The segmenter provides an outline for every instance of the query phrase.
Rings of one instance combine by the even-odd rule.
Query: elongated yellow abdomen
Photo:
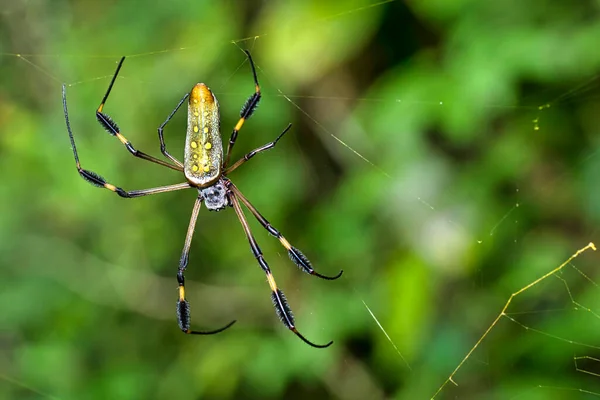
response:
[[[184,155],[184,173],[189,182],[199,187],[211,186],[220,176],[223,160],[223,148],[220,134],[218,101],[210,89],[204,83],[198,83],[192,89],[189,97],[187,131]]]

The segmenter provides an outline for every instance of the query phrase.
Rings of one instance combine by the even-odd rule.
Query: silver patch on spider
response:
[[[202,197],[207,208],[212,211],[219,211],[225,208],[229,205],[229,200],[227,196],[227,190],[222,182],[217,182],[215,184],[205,188],[198,189]]]

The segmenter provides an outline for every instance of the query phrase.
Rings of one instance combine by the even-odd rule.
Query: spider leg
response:
[[[229,196],[233,207],[243,228],[250,245],[251,249],[261,268],[265,273],[272,292],[271,297],[277,314],[284,325],[306,343],[312,347],[321,348],[326,348],[334,342],[332,341],[324,345],[320,345],[313,343],[300,334],[296,328],[294,318],[291,309],[283,292],[278,288],[270,269],[262,254],[261,250],[252,234],[247,221],[243,213],[235,192],[230,192]]]
[[[81,167],[72,131],[70,125],[68,114],[66,98],[66,88],[64,84],[62,88],[63,106],[66,124],[77,169],[82,178],[93,185],[99,187],[103,187],[117,194],[122,197],[129,198],[139,197],[152,194],[174,191],[177,190],[190,188],[191,186],[186,182],[178,184],[158,187],[149,189],[130,191],[126,191],[121,188],[107,182],[103,177],[92,171],[84,169]]]
[[[180,101],[175,108],[163,123],[158,129],[158,133],[160,144],[162,154],[169,158],[174,162],[180,167],[183,168],[183,164],[178,160],[171,155],[166,149],[166,145],[164,141],[163,132],[164,128],[181,106],[188,97],[190,93],[186,93]]]
[[[255,87],[255,93],[250,96],[245,103],[240,112],[240,118],[233,130],[229,140],[227,151],[223,167],[225,169],[227,168],[232,150],[237,138],[239,130],[241,129],[246,119],[249,119],[257,107],[261,97],[261,92],[257,77],[255,66],[249,51],[244,49],[244,52],[248,58],[252,70]]]
[[[288,124],[288,125],[278,137],[274,140],[266,144],[251,151],[245,155],[239,160],[232,165],[231,167],[227,168],[225,173],[226,175],[236,169],[257,154],[264,151],[274,148],[277,143],[290,128],[291,128],[292,124]]]
[[[109,134],[117,137],[130,153],[134,156],[178,171],[182,171],[183,167],[179,165],[174,165],[149,155],[134,148],[130,141],[122,135],[117,124],[106,114],[102,112],[106,101],[111,91],[120,70],[126,57],[122,57],[119,63],[107,90],[99,106],[96,111],[96,117],[98,121]]]
[[[248,208],[258,221],[271,235],[275,236],[286,249],[290,258],[302,271],[326,280],[334,280],[339,278],[343,273],[343,269],[336,275],[332,277],[323,275],[316,272],[312,267],[312,265],[306,256],[299,250],[291,245],[280,232],[271,225],[259,212],[241,192],[232,182],[229,182],[229,188],[231,189],[235,196],[239,197],[239,200]]]
[[[194,331],[190,330],[190,325],[191,319],[189,302],[185,299],[184,272],[188,264],[190,247],[197,219],[203,200],[199,195],[194,205],[180,261],[177,276],[179,287],[179,298],[177,304],[177,316],[180,329],[187,334],[216,334],[228,328],[236,322],[235,320],[223,327],[212,331]]]

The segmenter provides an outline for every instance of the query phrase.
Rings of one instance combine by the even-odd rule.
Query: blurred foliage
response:
[[[599,100],[598,83],[600,22],[598,2],[436,0],[375,3],[361,0],[240,2],[18,1],[0,3],[0,208],[0,339],[0,399],[226,399],[253,398],[428,399],[442,385],[515,292],[556,267],[589,241],[598,241],[600,214]],[[280,324],[271,306],[268,287],[232,210],[219,213],[201,211],[186,277],[194,329],[211,329],[237,318],[238,323],[225,333],[204,338],[181,335],[175,320],[176,270],[194,198],[192,190],[128,200],[86,184],[76,173],[62,113],[60,84],[67,82],[70,116],[83,165],[127,190],[182,182],[180,174],[134,158],[96,123],[94,113],[120,55],[128,56],[105,110],[138,149],[159,155],[156,129],[195,82],[206,82],[216,93],[221,104],[223,138],[227,138],[245,99],[254,89],[241,47],[253,52],[264,94],[260,107],[240,133],[233,158],[272,140],[290,121],[295,125],[274,151],[259,155],[230,177],[265,216],[326,275],[345,269],[344,278],[331,282],[311,278],[295,268],[280,245],[252,220],[251,226],[296,315],[298,329],[316,343],[335,342],[328,350],[310,349]],[[513,299],[508,318],[502,318],[476,350],[436,398],[529,399],[591,398],[600,394],[600,378],[600,364],[591,358],[574,361],[574,356],[598,357],[600,324],[597,255],[588,251],[567,267]],[[179,112],[164,132],[172,154],[182,154],[186,112]]]

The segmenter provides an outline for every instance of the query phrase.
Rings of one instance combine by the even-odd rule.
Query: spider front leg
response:
[[[158,133],[161,151],[163,155],[169,158],[179,166],[183,169],[183,164],[175,158],[167,151],[165,142],[164,141],[163,132],[164,128],[181,106],[184,102],[189,96],[189,93],[186,93],[180,101],[175,108],[163,123],[158,129]]]
[[[230,167],[226,169],[225,175],[229,174],[257,154],[270,149],[274,148],[278,141],[282,138],[284,134],[288,132],[292,125],[291,122],[276,139],[262,146],[255,149],[244,155],[241,159],[236,162]]]
[[[134,148],[130,141],[121,134],[118,126],[107,114],[103,113],[103,109],[109,95],[124,61],[126,57],[122,57],[119,63],[107,90],[96,112],[96,117],[98,121],[109,134],[116,136],[131,154],[136,157],[164,166],[175,170],[182,171],[183,167],[179,165],[173,165],[167,162],[158,159]]]
[[[229,140],[226,156],[223,164],[223,168],[226,169],[228,165],[233,147],[236,141],[239,131],[242,127],[245,121],[250,118],[258,105],[261,98],[261,92],[257,77],[255,66],[249,51],[247,50],[243,50],[248,59],[252,70],[255,87],[255,93],[248,98],[241,110],[240,114],[240,118],[233,130]]]
[[[299,333],[295,326],[295,321],[291,309],[283,292],[278,288],[270,269],[264,258],[261,250],[252,234],[235,193],[230,191],[229,195],[232,205],[241,223],[250,245],[251,249],[261,268],[265,273],[272,292],[271,296],[274,307],[278,316],[285,326],[299,337],[303,341],[310,346],[318,348],[325,348],[331,345],[333,341],[323,345],[314,344]]]
[[[92,171],[83,169],[80,163],[76,146],[70,124],[68,113],[66,97],[66,86],[62,85],[62,91],[63,107],[67,129],[77,169],[81,177],[92,185],[99,187],[103,187],[118,194],[120,197],[131,198],[183,189],[186,189],[191,187],[188,182],[172,185],[140,190],[131,191],[127,191],[106,181],[103,177]]]
[[[177,275],[179,296],[177,304],[177,317],[179,326],[182,331],[187,334],[215,334],[225,330],[235,323],[235,320],[223,327],[213,331],[194,331],[190,330],[191,317],[190,314],[190,306],[185,297],[185,283],[184,272],[188,264],[190,247],[197,219],[203,200],[199,195],[194,205],[180,261]]]
[[[311,275],[313,275],[326,280],[334,280],[339,278],[343,273],[343,269],[336,275],[332,277],[320,274],[313,269],[312,265],[306,256],[299,250],[291,245],[280,232],[271,225],[258,211],[233,183],[230,182],[230,188],[235,195],[248,208],[258,221],[271,235],[275,236],[286,249],[291,260],[303,271]]]

